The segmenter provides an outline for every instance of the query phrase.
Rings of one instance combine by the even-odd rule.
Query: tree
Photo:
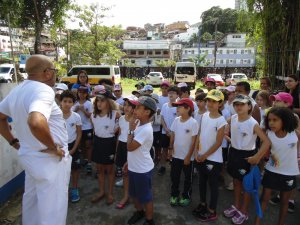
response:
[[[114,26],[110,27],[101,25],[102,23],[102,19],[106,16],[105,13],[110,9],[104,7],[97,4],[93,4],[89,6],[78,7],[80,6],[73,6],[73,10],[75,11],[75,16],[79,19],[79,24],[82,30],[71,30],[71,54],[72,62],[83,63],[97,64],[104,63],[115,64],[121,57],[125,55],[120,49],[122,43],[121,38],[124,32],[120,26]]]
[[[6,15],[10,14],[12,25],[15,26],[25,28],[34,28],[35,32],[35,42],[34,49],[35,53],[40,53],[40,39],[42,30],[47,26],[60,26],[64,23],[63,20],[67,7],[69,6],[70,0],[16,0],[12,1],[8,0],[0,0],[0,8],[1,14],[0,18],[6,20]]]

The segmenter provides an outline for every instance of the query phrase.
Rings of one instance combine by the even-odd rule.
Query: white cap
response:
[[[182,82],[183,83],[178,83],[177,86],[179,88],[184,87],[188,87],[188,85],[186,83]]]
[[[229,92],[235,92],[236,88],[235,86],[229,86],[224,89],[227,90]]]
[[[68,90],[68,86],[66,84],[62,83],[58,83],[55,87],[56,90],[64,90],[62,91]]]

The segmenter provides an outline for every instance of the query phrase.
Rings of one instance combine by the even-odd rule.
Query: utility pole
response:
[[[200,61],[201,54],[200,53],[200,49],[201,45],[200,47],[201,43],[201,27],[202,29],[201,25],[199,25],[198,30],[198,59],[197,59],[199,67],[201,62]]]
[[[217,25],[219,20],[217,17],[215,24],[215,43],[214,58],[214,69],[216,64],[217,50],[218,46],[217,45]]]
[[[12,38],[12,34],[10,22],[10,16],[8,12],[7,16],[9,31],[10,40],[11,50],[11,54],[14,67],[14,74],[16,83],[18,83],[17,73],[15,63],[14,56],[13,45]]]

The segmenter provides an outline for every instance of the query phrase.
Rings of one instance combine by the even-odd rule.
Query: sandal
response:
[[[91,199],[91,203],[96,203],[103,199],[105,195],[106,194],[101,194],[103,195],[97,195]]]
[[[119,202],[116,206],[117,209],[123,209],[130,203],[127,201],[124,203]]]

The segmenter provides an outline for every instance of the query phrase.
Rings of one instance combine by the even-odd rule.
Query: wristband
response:
[[[16,144],[17,143],[19,143],[19,140],[16,138],[14,138],[9,144],[12,146]]]

